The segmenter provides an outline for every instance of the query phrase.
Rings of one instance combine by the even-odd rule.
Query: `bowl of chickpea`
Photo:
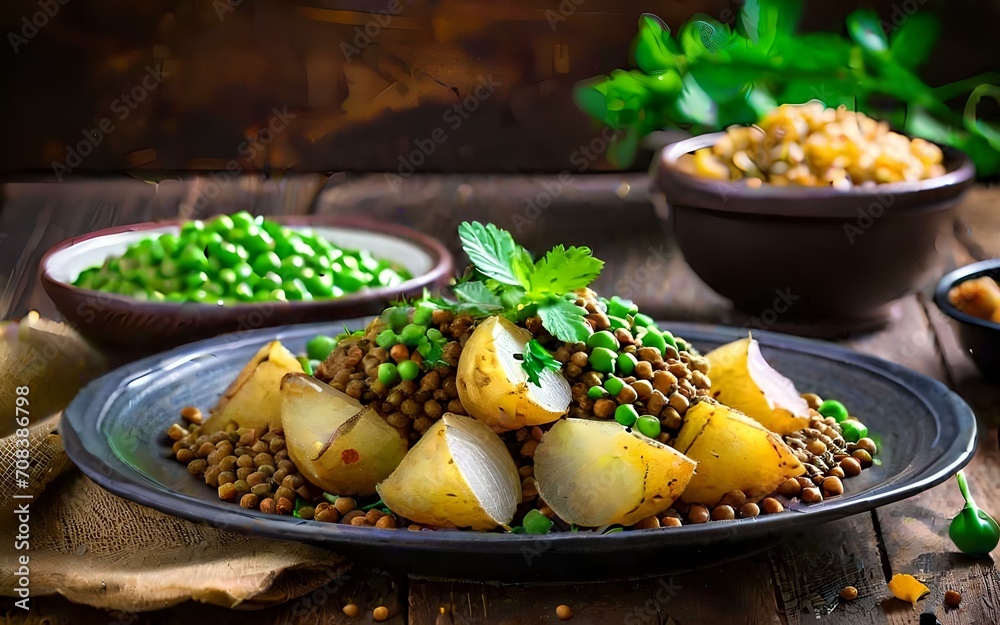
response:
[[[768,328],[822,337],[879,327],[889,321],[892,302],[929,284],[941,270],[934,243],[940,230],[950,227],[949,213],[975,179],[975,169],[968,157],[959,151],[892,131],[888,124],[844,108],[832,109],[815,102],[803,105],[784,105],[768,113],[758,124],[690,138],[665,147],[655,169],[656,184],[666,197],[666,211],[660,215],[671,223],[679,247],[691,268],[709,287],[732,301],[738,313],[770,321]]]

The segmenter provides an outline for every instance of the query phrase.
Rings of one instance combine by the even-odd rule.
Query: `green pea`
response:
[[[219,215],[212,220],[209,224],[209,229],[221,234],[230,232],[235,226],[233,219],[227,215]]]
[[[231,268],[226,267],[220,270],[218,274],[218,278],[228,289],[234,288],[239,279],[235,271]]]
[[[281,288],[283,284],[282,278],[274,272],[269,272],[263,274],[255,288],[255,290],[265,289],[269,291]]]
[[[178,251],[180,244],[180,239],[175,235],[170,233],[166,233],[159,236],[158,240],[166,256],[173,256]]]
[[[393,346],[399,343],[399,336],[391,329],[385,329],[376,336],[376,344],[383,349],[388,350]]]
[[[617,396],[623,389],[625,385],[624,381],[621,378],[610,376],[604,381],[603,387],[613,396]]]
[[[638,307],[632,301],[621,298],[617,296],[613,296],[608,302],[608,310],[606,314],[624,318],[630,315],[635,315],[638,311]]]
[[[639,416],[634,406],[630,404],[621,404],[616,409],[614,415],[617,422],[626,427],[632,426],[637,420]]]
[[[855,420],[848,419],[841,422],[840,425],[845,441],[856,443],[862,438],[867,437],[868,433],[868,428],[862,423]]]
[[[249,229],[252,227],[257,227],[253,216],[248,211],[239,211],[231,216],[231,220],[235,228]]]
[[[176,292],[172,292],[165,295],[165,301],[170,302],[181,302],[188,301],[187,295],[182,293]]]
[[[308,301],[313,299],[312,295],[307,288],[301,279],[297,278],[293,278],[290,280],[285,280],[283,283],[283,287],[289,300],[298,301]]]
[[[293,241],[298,240],[299,236],[291,230],[287,228],[282,228],[277,234],[273,234],[275,245],[275,251],[280,257],[285,257],[296,253],[293,245]]]
[[[252,267],[246,262],[240,262],[233,266],[232,269],[237,277],[240,281],[248,280],[254,273]]]
[[[637,358],[632,353],[624,353],[619,355],[617,362],[617,367],[620,373],[625,376],[632,375],[638,362]]]
[[[633,327],[650,327],[655,325],[653,318],[649,316],[642,313],[636,313],[633,319]]]
[[[360,265],[357,258],[354,256],[345,254],[340,260],[341,264],[344,268],[356,271],[360,270]]]
[[[662,356],[666,351],[666,342],[665,338],[661,333],[654,331],[649,331],[644,334],[641,340],[644,347],[652,347],[658,349]]]
[[[219,259],[223,266],[228,267],[232,267],[247,260],[248,256],[246,249],[227,241],[223,241],[219,243],[211,243],[207,248],[211,255]]]
[[[188,297],[190,300],[203,303],[215,304],[219,304],[219,296],[204,289],[197,289],[188,293]]]
[[[288,298],[284,289],[278,288],[270,291],[270,299],[277,301],[288,301]]]
[[[211,245],[223,243],[224,239],[221,234],[212,230],[205,230],[189,238],[186,243],[202,248],[207,248]]]
[[[523,522],[523,526],[527,534],[538,535],[547,534],[555,523],[537,509],[531,509],[525,516]]]
[[[336,348],[337,344],[336,340],[330,336],[318,335],[306,343],[306,351],[309,358],[322,361],[326,360],[332,351]]]
[[[313,267],[317,269],[321,273],[326,273],[328,274],[332,272],[332,262],[326,255],[315,255],[309,258],[309,259]]]
[[[271,251],[260,255],[253,259],[251,265],[255,273],[262,276],[270,272],[277,272],[281,267],[281,258],[275,252]]]
[[[376,276],[375,279],[378,284],[384,286],[395,286],[402,283],[405,279],[397,272],[390,268],[386,268],[379,271]]]
[[[203,271],[208,268],[208,260],[203,250],[197,246],[189,243],[181,252],[178,258],[178,267],[185,272],[192,272]]]
[[[407,324],[402,330],[400,334],[400,338],[404,345],[411,348],[419,344],[424,337],[427,331],[425,327],[415,324]]]
[[[604,387],[600,386],[591,386],[587,394],[590,399],[597,401],[598,399],[607,398],[610,394]]]
[[[154,290],[149,293],[149,300],[156,302],[162,302],[166,300],[166,296],[162,292]]]
[[[274,290],[265,288],[255,288],[253,297],[254,301],[260,302],[264,302],[271,301],[272,298],[271,295]]]
[[[275,247],[274,239],[266,231],[256,227],[247,230],[246,235],[240,243],[254,256],[274,251]]]
[[[671,332],[665,330],[659,333],[664,340],[667,345],[671,345],[672,347],[677,348],[677,343],[675,338]]]
[[[246,282],[240,282],[233,287],[233,292],[237,299],[241,301],[250,301],[254,299],[254,289]]]
[[[302,368],[304,373],[308,375],[314,375],[314,370],[312,367],[308,358],[300,355],[297,359],[300,364]]]
[[[180,292],[184,287],[183,280],[180,278],[174,277],[176,278],[169,278],[161,279],[158,284],[157,289],[166,294]]]
[[[413,316],[413,323],[419,325],[426,326],[430,324],[432,320],[433,308],[424,304],[420,304],[414,309]]]
[[[615,362],[618,354],[614,351],[605,347],[595,347],[592,351],[589,357],[589,363],[592,369],[601,373],[613,373],[615,366]]]
[[[444,336],[442,332],[436,328],[429,328],[426,332],[427,337],[432,341],[436,342],[440,342],[444,340]]]
[[[844,421],[849,415],[849,414],[846,408],[840,401],[830,399],[823,402],[821,404],[817,410],[822,416],[834,418],[838,423]]]
[[[333,290],[333,281],[332,277],[326,274],[318,274],[310,268],[305,268],[313,272],[311,277],[302,277],[303,281],[311,293],[318,297],[331,297]]]
[[[398,369],[396,365],[390,362],[379,364],[377,375],[380,382],[385,386],[391,386],[397,383],[400,377]]]
[[[360,268],[365,270],[370,273],[374,273],[383,268],[378,260],[371,256],[370,252],[363,250],[358,253]]]
[[[600,347],[616,351],[620,348],[620,344],[617,338],[610,332],[606,330],[602,331],[596,332],[589,336],[587,340],[587,346],[592,349]]]
[[[637,419],[636,424],[637,429],[644,435],[650,438],[657,438],[661,432],[661,423],[657,417],[650,415],[642,415]]]
[[[407,359],[402,361],[396,366],[401,379],[406,381],[415,379],[418,377],[420,369],[419,365],[415,362]]]
[[[608,315],[609,324],[613,331],[621,328],[628,329],[630,326],[628,319],[612,315]]]
[[[340,274],[335,276],[335,284],[341,288],[346,292],[355,292],[365,286],[370,279],[369,275],[356,270],[356,269],[345,268]]]
[[[205,285],[209,282],[209,277],[206,272],[202,271],[187,274],[184,278],[184,284],[188,289],[193,290],[203,289]]]
[[[286,278],[299,275],[302,270],[307,266],[303,256],[293,255],[285,258],[281,261],[278,272],[281,276]]]
[[[205,227],[204,223],[200,220],[192,220],[182,224],[180,234],[181,238],[188,238],[204,231]]]

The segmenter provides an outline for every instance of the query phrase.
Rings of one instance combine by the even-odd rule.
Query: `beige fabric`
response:
[[[17,557],[25,553],[29,557],[31,596],[59,593],[74,602],[126,612],[156,610],[191,599],[229,607],[256,608],[283,602],[306,594],[344,573],[350,565],[345,558],[325,550],[297,543],[261,539],[228,532],[168,515],[112,495],[84,476],[65,455],[57,428],[59,415],[43,418],[49,401],[61,408],[87,379],[101,370],[91,365],[88,376],[78,375],[88,349],[68,329],[56,328],[59,334],[37,331],[42,320],[23,320],[19,328],[7,323],[0,344],[0,389],[6,411],[13,411],[15,384],[30,384],[29,484],[18,484],[13,473],[16,446],[13,428],[6,428],[0,441],[0,467],[5,472],[0,481],[0,536],[11,538],[17,534],[18,518],[10,512],[26,500],[13,498],[13,494],[30,494],[30,551],[13,551],[11,542],[0,549],[0,595],[15,597]],[[58,340],[58,350],[41,351]],[[27,363],[41,363],[32,369]]]
[[[108,609],[143,611],[167,607],[189,599],[230,607],[262,607],[295,598],[325,584],[347,570],[347,560],[329,551],[301,544],[260,539],[227,532],[171,516],[112,495],[91,481],[69,463],[49,422],[33,426],[32,457],[41,460],[31,471],[46,475],[51,482],[46,489],[43,480],[36,481],[43,489],[30,504],[31,548],[29,552],[32,596],[58,593],[75,602]],[[0,560],[0,593],[10,596],[15,584],[14,559]],[[0,516],[0,535],[13,536],[16,532],[16,516],[9,514]],[[0,440],[0,458],[10,456],[13,437]]]

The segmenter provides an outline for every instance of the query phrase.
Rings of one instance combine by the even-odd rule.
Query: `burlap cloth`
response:
[[[3,429],[8,435],[0,440],[0,510],[0,535],[6,543],[0,563],[0,595],[15,597],[17,556],[25,552],[30,558],[31,597],[59,593],[71,601],[101,608],[135,612],[165,608],[190,599],[228,607],[259,608],[302,596],[344,573],[350,565],[346,559],[325,550],[296,543],[261,539],[224,531],[171,516],[118,497],[100,488],[75,468],[63,450],[58,430],[59,413],[46,418],[32,409],[30,432],[30,480],[27,490],[16,487],[14,479],[15,438],[9,426]],[[81,365],[92,376],[98,366],[93,353],[77,352],[79,344],[62,342],[58,353],[39,370],[29,370],[41,342],[53,338],[35,333],[30,345],[22,327],[20,342],[8,332],[0,346],[0,391],[6,412],[13,412],[12,389],[30,374],[32,400],[67,395],[66,385],[80,386],[71,366]],[[17,532],[17,517],[9,512],[25,500],[12,499],[13,493],[30,493],[30,551],[13,553],[12,540]],[[57,327],[53,330],[65,338],[68,331]]]

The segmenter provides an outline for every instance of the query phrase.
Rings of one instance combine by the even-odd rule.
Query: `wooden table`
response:
[[[555,606],[566,603],[575,610],[574,623],[769,624],[829,623],[916,624],[921,612],[933,612],[943,624],[992,624],[1000,622],[1000,574],[991,559],[977,559],[958,554],[946,536],[949,522],[963,504],[958,488],[951,481],[905,501],[812,529],[813,534],[776,546],[762,555],[685,574],[625,583],[517,586],[397,579],[356,569],[322,606],[311,603],[309,597],[251,614],[191,603],[138,616],[134,623],[284,623],[297,625],[371,622],[371,609],[383,602],[400,606],[389,622],[437,625],[468,623],[556,623]],[[55,315],[36,278],[40,254],[56,240],[109,225],[176,216],[198,216],[246,208],[261,213],[356,212],[409,224],[455,245],[455,224],[464,219],[490,220],[516,231],[514,213],[531,218],[516,236],[536,252],[556,241],[591,245],[608,264],[597,288],[606,294],[628,290],[643,309],[659,317],[726,323],[734,319],[725,301],[710,292],[687,268],[653,210],[659,199],[650,197],[643,176],[578,176],[552,193],[556,178],[504,178],[496,176],[413,177],[397,195],[390,195],[381,176],[360,177],[311,175],[270,182],[250,177],[224,187],[210,203],[197,200],[211,183],[207,178],[165,181],[157,185],[133,181],[6,185],[0,221],[0,266],[12,273],[0,301],[0,318],[17,317],[32,308]],[[996,430],[1000,419],[1000,389],[981,380],[948,323],[924,292],[897,302],[890,325],[877,333],[842,338],[844,345],[900,363],[949,384],[971,404],[981,421],[977,454],[966,471],[980,506],[1000,516],[1000,452]],[[941,233],[938,246],[943,266],[955,266],[1000,255],[1000,191],[977,186],[955,215],[952,231]],[[11,623],[94,624],[116,622],[108,613],[51,597],[35,599],[29,619],[0,602]],[[890,597],[885,582],[895,573],[910,573],[924,580],[932,591],[915,609]],[[608,235],[608,217],[627,221],[632,237]],[[945,610],[942,597],[947,590],[958,590],[964,597],[960,610]],[[358,600],[364,612],[358,619],[346,619],[340,607],[350,599]],[[847,584],[859,589],[857,601],[841,603],[836,594]],[[658,268],[653,278],[637,282],[637,268],[651,262]],[[529,205],[547,191],[552,204],[535,211]]]

